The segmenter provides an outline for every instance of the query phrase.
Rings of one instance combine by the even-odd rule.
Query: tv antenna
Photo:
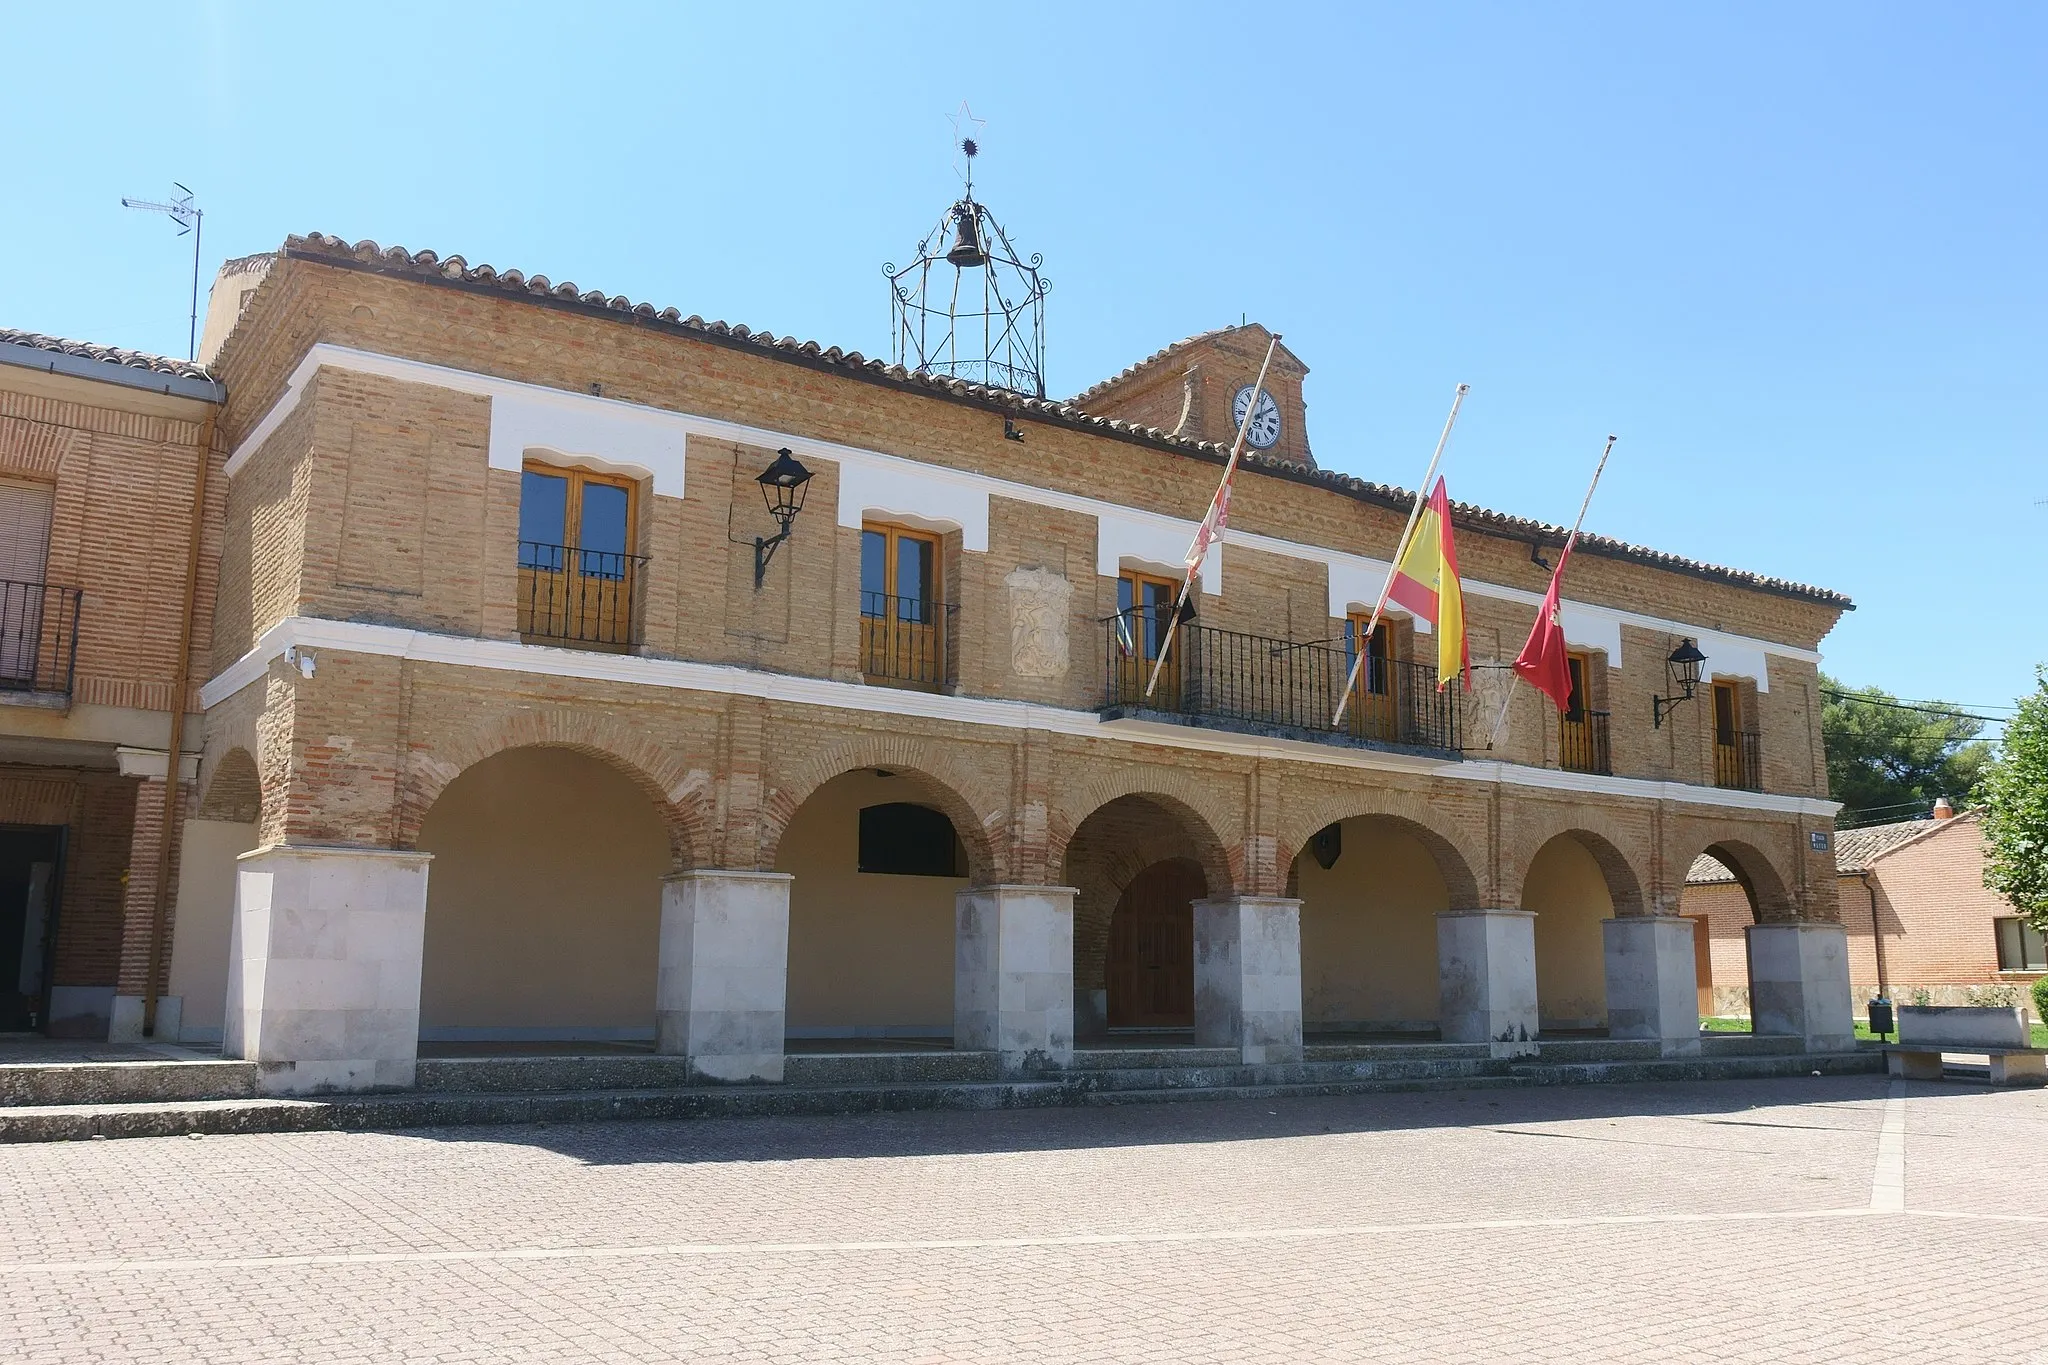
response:
[[[182,196],[168,203],[123,197],[121,203],[124,207],[163,214],[178,225],[178,235],[182,236],[189,232],[194,238],[190,320],[188,340],[188,359],[196,360],[197,308],[203,211],[196,205],[194,193],[184,185],[174,182],[174,188],[182,192]]]

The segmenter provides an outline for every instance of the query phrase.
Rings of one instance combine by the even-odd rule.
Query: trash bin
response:
[[[1876,998],[1869,1001],[1867,1006],[1869,1028],[1872,1033],[1881,1037],[1887,1037],[1894,1031],[1893,1010],[1892,1002],[1883,998]]]

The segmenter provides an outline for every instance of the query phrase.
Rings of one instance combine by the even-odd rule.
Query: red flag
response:
[[[1550,697],[1561,713],[1569,711],[1572,690],[1566,638],[1560,620],[1561,579],[1571,550],[1568,543],[1560,557],[1530,635],[1512,666],[1516,672],[1537,689]]]

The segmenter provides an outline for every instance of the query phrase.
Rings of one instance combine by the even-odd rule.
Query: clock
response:
[[[1264,450],[1270,449],[1278,442],[1281,432],[1281,416],[1276,402],[1269,392],[1259,389],[1247,432],[1247,443],[1255,449]],[[1233,425],[1243,425],[1248,404],[1252,403],[1253,388],[1245,385],[1236,394],[1232,401],[1231,414]]]

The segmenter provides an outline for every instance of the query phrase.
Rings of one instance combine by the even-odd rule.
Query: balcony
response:
[[[1612,771],[1609,737],[1609,713],[1604,711],[1582,710],[1575,717],[1569,712],[1561,714],[1559,723],[1560,765],[1565,770],[1602,775],[1611,775]]]
[[[1756,731],[1717,734],[1714,753],[1715,769],[1714,778],[1716,787],[1753,791],[1762,791],[1762,774],[1760,737]]]
[[[16,694],[30,699],[69,698],[74,678],[82,589],[41,583],[0,580],[0,694]]]
[[[637,627],[639,600],[647,563],[646,557],[525,541],[519,547],[518,596],[518,627],[522,638],[535,643],[562,644],[603,651],[626,652],[641,642]]]
[[[1436,669],[1427,665],[1374,659],[1362,670],[1341,726],[1330,724],[1353,662],[1348,650],[1330,643],[1296,643],[1189,624],[1179,628],[1151,697],[1144,695],[1164,636],[1164,611],[1132,610],[1104,619],[1105,694],[1101,709],[1106,718],[1145,717],[1192,725],[1355,746],[1419,751],[1455,758],[1460,750],[1460,705],[1456,694],[1438,690]]]
[[[870,684],[939,692],[952,680],[949,650],[958,609],[957,604],[936,603],[925,599],[874,592],[862,592],[861,651],[863,677]]]

